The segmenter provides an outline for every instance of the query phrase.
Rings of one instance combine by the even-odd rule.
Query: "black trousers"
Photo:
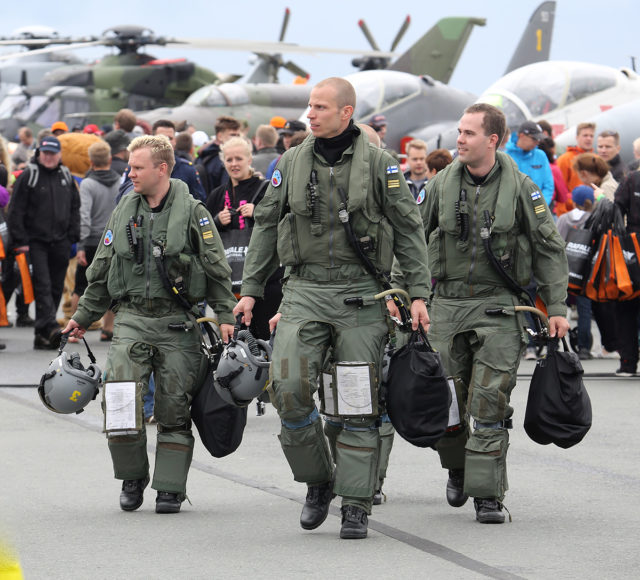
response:
[[[618,351],[620,347],[621,337],[619,330],[618,310],[615,302],[598,302],[592,301],[592,315],[598,327],[601,337],[601,344],[607,351],[611,352]]]
[[[619,338],[618,343],[618,351],[622,360],[627,361],[629,366],[636,367],[638,362],[639,357],[638,350],[639,346],[638,337],[638,315],[640,311],[640,297],[632,300],[615,302],[618,326],[617,333]]]
[[[40,334],[48,338],[51,333],[59,327],[56,317],[64,286],[65,275],[69,264],[71,245],[68,240],[58,242],[48,243],[36,241],[29,242],[30,248],[29,252],[33,270],[33,286],[36,305],[35,334]]]

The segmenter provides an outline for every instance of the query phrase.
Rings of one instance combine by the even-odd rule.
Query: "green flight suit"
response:
[[[412,297],[425,298],[428,285],[424,239],[415,233],[421,230],[420,215],[396,162],[388,153],[370,145],[365,135],[358,131],[354,141],[332,167],[314,149],[315,137],[309,136],[301,145],[283,154],[264,198],[254,214],[256,222],[245,263],[242,295],[261,297],[265,283],[280,262],[287,267],[280,310],[282,317],[278,325],[270,373],[270,396],[282,422],[280,441],[296,481],[314,485],[329,482],[333,470],[332,459],[313,398],[328,348],[333,349],[334,361],[362,361],[376,364],[379,376],[385,339],[388,329],[384,301],[358,308],[344,303],[345,298],[372,295],[380,291],[380,284],[366,270],[349,241],[337,214],[341,203],[340,188],[349,197],[347,206],[356,238],[369,237],[368,256],[383,271],[390,270],[393,254],[397,256]],[[379,448],[379,417],[345,417],[340,427],[331,432],[336,464],[334,492],[343,497],[343,505],[356,505],[369,512],[376,485]],[[312,170],[317,171],[317,198],[314,206],[307,187]]]
[[[449,375],[457,377],[457,395],[460,414],[464,419],[460,429],[448,433],[436,444],[443,467],[449,469],[465,468],[464,491],[474,497],[502,499],[507,488],[506,458],[509,438],[504,422],[512,417],[513,409],[509,404],[521,354],[526,344],[523,314],[490,316],[485,313],[487,309],[512,308],[519,302],[489,261],[482,243],[481,231],[485,224],[485,211],[489,212],[491,227],[490,244],[498,260],[521,286],[527,286],[532,271],[538,284],[538,292],[547,308],[549,316],[564,316],[568,271],[564,245],[539,189],[529,177],[519,171],[508,155],[498,151],[496,164],[481,185],[476,184],[464,166],[456,160],[427,184],[425,201],[421,206],[431,274],[437,281],[430,311],[432,344],[441,354],[445,369]],[[463,236],[464,212],[468,217],[468,240]],[[471,434],[468,415],[476,421],[475,429]],[[466,203],[460,198],[463,190],[468,193]]]
[[[193,304],[206,298],[222,323],[234,324],[232,309],[236,300],[231,292],[230,271],[219,236],[207,208],[189,194],[187,186],[180,180],[171,179],[169,192],[160,211],[152,212],[145,198],[134,192],[125,196],[112,214],[94,259],[87,271],[89,286],[80,300],[74,319],[83,329],[102,316],[113,300],[118,301],[113,336],[105,371],[105,384],[114,381],[133,381],[137,383],[137,413],[142,429],[135,434],[107,437],[116,479],[143,479],[149,471],[143,415],[142,397],[148,388],[149,376],[153,371],[156,383],[154,415],[158,425],[156,460],[152,487],[158,490],[184,494],[194,441],[191,431],[190,408],[192,397],[204,378],[207,362],[200,346],[200,336],[193,324],[193,318],[171,296],[164,286],[152,254],[152,240],[160,242],[164,249],[166,266],[171,280],[182,278],[189,302]],[[142,263],[138,264],[131,250],[126,229],[130,216],[142,217],[139,242],[143,245]],[[169,324],[187,323],[192,330],[169,330]]]

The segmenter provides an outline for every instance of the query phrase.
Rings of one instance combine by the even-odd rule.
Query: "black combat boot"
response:
[[[16,326],[19,327],[33,327],[35,323],[34,319],[31,318],[28,313],[26,314],[18,314],[16,321]]]
[[[150,480],[148,474],[145,479],[131,480],[123,480],[122,489],[120,496],[120,506],[123,511],[133,511],[139,508],[143,502],[143,493]]]
[[[368,517],[364,509],[356,506],[348,505],[341,508],[342,516],[342,525],[340,533],[340,539],[363,539],[367,537]]]
[[[180,511],[182,502],[185,500],[185,495],[180,493],[157,491],[156,505],[155,509],[156,513],[177,513]]]
[[[478,522],[489,524],[502,524],[505,520],[505,516],[502,510],[502,503],[498,500],[494,498],[474,498],[474,505],[476,512],[476,518]]]
[[[309,486],[306,500],[301,513],[300,520],[300,524],[303,529],[312,530],[320,526],[326,520],[328,513],[331,500],[336,496],[333,492],[333,480],[329,482],[321,485]]]
[[[469,496],[463,492],[464,482],[464,469],[453,469],[449,471],[449,476],[446,487],[446,495],[448,503],[453,507],[460,507],[465,504]]]

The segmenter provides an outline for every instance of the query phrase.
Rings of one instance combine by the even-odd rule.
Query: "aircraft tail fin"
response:
[[[388,68],[392,70],[410,73],[416,75],[427,75],[444,83],[448,83],[474,26],[483,26],[487,23],[485,19],[466,17],[451,17],[440,20],[410,48],[392,64]]]
[[[506,74],[518,68],[534,63],[548,60],[550,51],[555,15],[556,1],[545,1],[534,11],[515,51],[505,71]]]

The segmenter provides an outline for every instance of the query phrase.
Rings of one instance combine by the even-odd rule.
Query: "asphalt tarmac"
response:
[[[436,452],[415,448],[397,436],[384,489],[388,502],[375,507],[369,522],[369,538],[362,541],[339,540],[339,499],[334,500],[328,520],[316,531],[302,531],[298,522],[306,488],[293,480],[278,441],[279,419],[270,404],[264,416],[258,418],[252,405],[242,445],[233,455],[219,460],[211,457],[197,439],[188,485],[188,498],[179,514],[161,515],[154,513],[155,491],[147,488],[144,505],[134,513],[119,510],[120,482],[113,479],[110,459],[102,428],[99,402],[92,402],[81,415],[58,415],[45,409],[34,387],[56,352],[32,350],[32,329],[0,328],[0,340],[8,345],[0,354],[0,541],[15,549],[25,579],[36,579],[315,578],[542,579],[637,578],[640,561],[637,545],[640,529],[640,447],[635,439],[640,398],[640,378],[617,378],[613,374],[620,361],[608,359],[584,360],[585,381],[593,406],[593,427],[581,444],[567,450],[534,444],[525,433],[522,424],[533,361],[523,361],[511,404],[516,408],[508,458],[510,490],[504,501],[514,521],[500,525],[477,524],[471,500],[461,508],[452,508],[445,502],[446,471],[441,469]],[[99,332],[89,332],[88,342],[103,366],[109,345],[99,341]],[[155,449],[154,427],[149,427],[149,452],[152,466]],[[84,346],[75,346],[87,363]]]

